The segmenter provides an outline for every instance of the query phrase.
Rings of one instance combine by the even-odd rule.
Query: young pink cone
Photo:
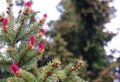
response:
[[[26,9],[25,7],[26,11],[30,11],[31,6],[31,2],[29,0],[28,3],[27,1],[25,5]]]
[[[45,30],[43,29],[41,29],[39,35],[41,38],[44,34],[45,36]]]
[[[39,48],[38,51],[41,55],[44,51],[44,45],[41,41],[39,44]]]
[[[5,33],[6,31],[7,33],[8,24],[8,20],[9,19],[5,18],[2,20],[2,27]]]
[[[35,48],[34,47],[35,42],[36,40],[35,36],[32,35],[29,39],[28,43],[28,47],[31,49]]]
[[[11,64],[10,67],[10,69],[14,75],[18,76],[20,71],[19,67],[15,64]]]
[[[46,20],[47,16],[47,14],[44,14],[43,17],[44,20]]]
[[[40,22],[42,25],[46,20],[47,18],[47,14],[44,14],[42,20],[41,18]]]

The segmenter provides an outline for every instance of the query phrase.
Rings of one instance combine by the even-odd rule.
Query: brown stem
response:
[[[24,11],[23,14],[21,17],[20,21],[21,21],[20,27],[19,27],[17,32],[16,35],[15,39],[17,39],[19,35],[19,34],[21,31],[23,24],[24,26],[24,21],[26,16],[24,15]],[[23,16],[23,19],[22,17]]]
[[[53,66],[52,69],[50,71],[46,72],[46,75],[43,81],[44,82],[46,82],[47,78],[52,75],[52,71],[54,70]]]
[[[33,30],[38,28],[39,24],[37,26],[33,26],[33,28],[22,36],[21,38],[17,39],[17,42],[22,39],[26,36],[30,34]]]
[[[6,35],[9,39],[11,41],[13,40],[10,38],[10,34],[8,29],[7,28],[5,35],[6,33]]]
[[[27,54],[30,49],[29,46],[27,49],[23,54],[19,60],[18,65],[21,66],[21,65],[22,60],[21,62],[22,58],[24,58],[26,54]]]
[[[74,65],[71,71],[70,71],[66,79],[64,80],[66,81],[71,80],[73,79],[69,77],[72,72],[78,70],[79,66],[81,66],[83,63],[83,61],[79,61],[75,66]]]
[[[22,20],[21,18],[21,22],[20,27],[19,27],[17,32],[16,35],[15,39],[17,39],[18,36],[21,30],[24,23],[24,20],[25,16]]]
[[[7,11],[6,12],[8,13],[10,25],[13,26],[13,23],[14,17],[12,13],[12,9],[13,3],[11,1],[7,1],[8,7],[7,6]]]
[[[31,57],[22,64],[23,65],[27,63],[25,62],[28,62],[33,58],[38,56],[39,54],[38,52],[37,54]]]

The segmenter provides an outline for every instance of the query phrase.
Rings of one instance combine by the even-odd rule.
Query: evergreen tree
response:
[[[61,62],[59,58],[53,59],[48,64],[38,68],[37,64],[37,60],[38,61],[42,59],[44,54],[45,48],[44,41],[43,43],[42,37],[45,33],[43,28],[41,27],[43,26],[45,21],[47,18],[47,14],[44,14],[42,18],[38,21],[30,22],[31,18],[36,14],[31,12],[31,2],[29,1],[24,4],[25,3],[21,3],[24,5],[24,10],[21,11],[18,18],[14,18],[14,15],[12,11],[12,7],[13,5],[12,0],[6,0],[7,4],[8,4],[7,11],[7,17],[0,15],[0,28],[1,26],[0,33],[0,45],[5,48],[5,53],[2,53],[1,51],[0,58],[0,82],[84,82],[84,80],[83,80],[79,77],[78,72],[79,71],[84,67],[83,63],[84,62],[80,60],[75,64],[70,63],[70,64],[64,67],[62,67]]]
[[[94,1],[88,0],[62,0],[59,6],[58,5],[58,10],[63,14],[60,16],[60,20],[54,22],[53,20],[50,24],[51,27],[55,27],[54,28],[51,33],[51,36],[53,40],[53,42],[57,42],[52,45],[52,43],[48,44],[50,45],[50,48],[48,50],[52,51],[56,49],[55,46],[59,46],[57,50],[61,50],[61,47],[68,52],[63,51],[59,53],[66,53],[70,52],[71,53],[73,54],[73,58],[81,58],[81,57],[85,60],[86,60],[88,65],[87,69],[89,76],[88,78],[90,79],[94,79],[98,77],[100,72],[101,71],[111,64],[106,60],[105,49],[104,51],[104,46],[107,45],[107,42],[110,41],[115,34],[113,33],[107,32],[103,32],[104,26],[104,24],[110,21],[110,16],[113,11],[111,8],[111,7],[108,6],[109,2],[108,0],[92,0]],[[69,60],[70,57],[65,54],[63,54],[61,58],[65,58],[65,60]],[[61,45],[61,43],[66,43],[66,45]],[[60,52],[56,51],[56,55]],[[48,52],[48,56],[50,54],[52,54]],[[71,59],[73,60],[75,59]],[[61,39],[63,40],[60,40]],[[68,57],[65,57],[66,56]]]

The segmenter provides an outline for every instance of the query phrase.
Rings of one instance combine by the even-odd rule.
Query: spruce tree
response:
[[[110,63],[108,62],[106,58],[106,54],[104,48],[105,44],[106,46],[108,41],[109,42],[115,34],[110,32],[105,32],[103,31],[105,28],[104,24],[110,21],[110,18],[111,14],[113,11],[111,7],[109,7],[109,1],[107,0],[85,0],[62,0],[59,6],[57,7],[58,9],[61,13],[60,20],[56,21],[52,21],[50,24],[51,27],[55,27],[54,28],[51,33],[51,30],[50,32],[51,36],[53,39],[54,44],[53,46],[51,42],[50,45],[50,49],[49,47],[48,51],[55,50],[54,46],[59,46],[58,49],[61,49],[61,46],[64,50],[68,51],[66,52],[63,51],[59,53],[72,53],[73,58],[82,58],[85,60],[86,60],[88,66],[87,69],[87,74],[89,75],[88,79],[91,81],[96,78],[99,77],[99,73],[103,70],[108,67]],[[68,59],[72,57],[65,54],[63,54],[61,58],[66,58],[63,60],[70,60],[68,62],[75,60],[73,59],[71,60]],[[61,45],[61,43],[66,43],[66,45]],[[57,51],[55,55],[57,55],[58,51]],[[48,56],[50,54],[52,54],[48,52]],[[63,40],[58,40],[58,39],[62,39]],[[107,79],[109,79],[108,77]],[[102,82],[104,82],[103,80]],[[68,57],[65,57],[66,56]]]
[[[0,33],[0,46],[4,48],[5,48],[5,53],[1,53],[0,56],[0,82],[86,82],[80,78],[82,77],[79,77],[78,72],[79,71],[84,67],[84,64],[82,60],[77,60],[79,61],[75,64],[71,63],[63,67],[59,58],[53,59],[48,64],[41,67],[40,68],[37,64],[37,61],[41,60],[45,54],[43,53],[46,51],[44,43],[45,43],[42,38],[42,37],[45,33],[44,29],[41,27],[43,26],[45,21],[47,18],[47,14],[44,14],[42,18],[37,21],[29,23],[31,19],[31,18],[36,14],[31,12],[31,2],[29,1],[24,4],[24,10],[21,11],[18,18],[15,18],[13,13],[12,10],[13,5],[14,7],[12,0],[6,0],[8,6],[7,9],[7,16],[4,16],[0,15],[0,28],[1,26]]]

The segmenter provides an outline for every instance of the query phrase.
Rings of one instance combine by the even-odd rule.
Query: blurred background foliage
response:
[[[76,62],[76,59],[82,59],[86,61],[87,63],[87,67],[83,74],[86,77],[83,77],[84,79],[97,82],[113,82],[113,78],[114,80],[115,79],[115,75],[113,70],[117,67],[115,66],[119,66],[118,64],[112,63],[109,62],[109,56],[106,55],[105,51],[104,46],[107,46],[107,43],[117,34],[110,32],[105,32],[103,31],[105,28],[104,24],[108,23],[113,16],[114,18],[114,14],[115,10],[113,7],[109,7],[109,3],[113,2],[111,0],[69,0],[61,0],[60,4],[57,7],[58,11],[62,13],[61,14],[60,19],[56,21],[52,21],[49,23],[49,27],[51,27],[51,30],[47,32],[48,36],[52,37],[51,38],[51,41],[47,44],[46,53],[48,56],[49,57],[53,58],[54,57],[60,57],[64,64],[66,64],[70,62]],[[105,71],[107,73],[103,73],[101,76],[101,71]],[[111,67],[111,65],[115,65],[112,68]],[[105,69],[110,69],[111,68],[111,70],[107,70]],[[111,74],[112,71],[112,76]]]

